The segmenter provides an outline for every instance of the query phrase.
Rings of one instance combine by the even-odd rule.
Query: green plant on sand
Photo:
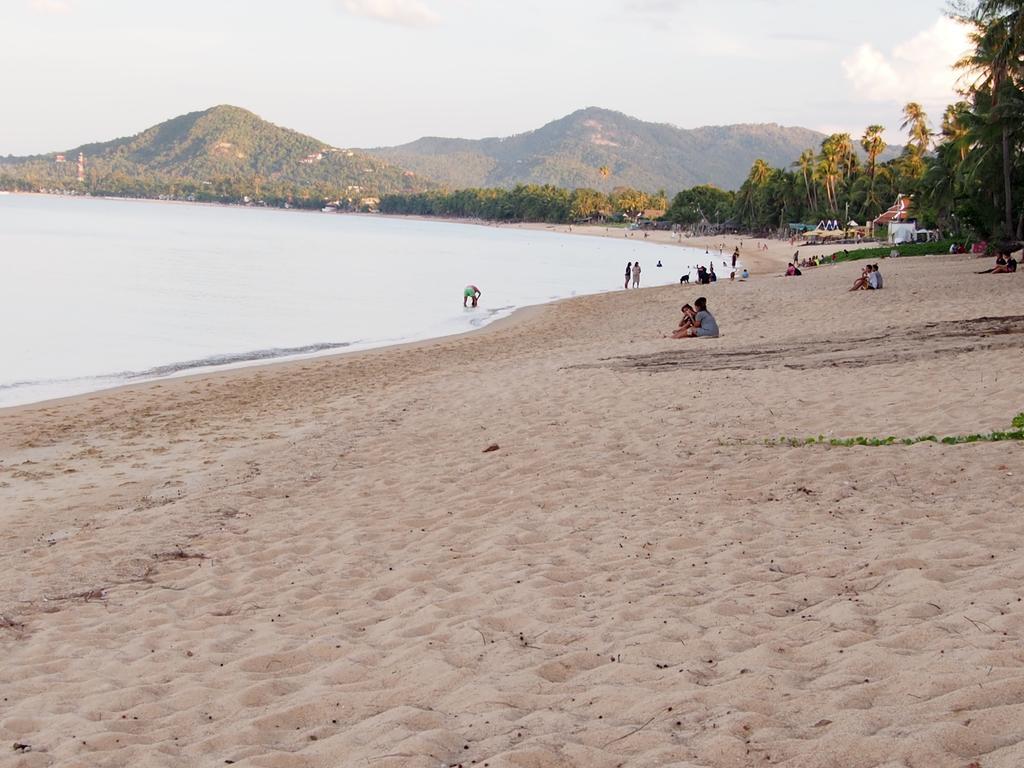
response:
[[[940,443],[947,445],[982,442],[1024,441],[1024,411],[1012,418],[1011,430],[939,437],[932,435],[899,438],[894,436],[889,436],[882,438],[861,436],[849,438],[828,438],[822,434],[815,437],[781,437],[776,440],[768,439],[764,442],[769,445],[786,445],[792,447],[820,444],[841,447],[866,446],[911,445],[924,442]]]

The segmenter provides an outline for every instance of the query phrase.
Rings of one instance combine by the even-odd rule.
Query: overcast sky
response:
[[[871,122],[897,128],[902,103],[922,101],[937,124],[943,107],[953,99],[954,77],[949,65],[966,49],[964,31],[943,17],[944,0],[864,0],[849,4],[803,0],[254,0],[0,0],[0,154],[42,153],[135,133],[169,117],[223,103],[245,107],[280,125],[300,130],[339,147],[399,144],[426,135],[478,138],[527,131],[584,106],[609,107],[642,119],[686,127],[743,122],[769,122],[859,133]]]

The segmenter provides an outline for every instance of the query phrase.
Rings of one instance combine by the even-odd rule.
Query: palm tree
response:
[[[941,126],[941,132],[943,139],[943,143],[952,145],[955,149],[961,163],[966,160],[972,141],[971,133],[968,125],[970,106],[964,102],[959,102],[955,104],[948,105],[944,113]]]
[[[1005,217],[1004,226],[1006,237],[1013,235],[1012,177],[1013,158],[1010,143],[1010,126],[1001,108],[1003,101],[1009,98],[1014,88],[1013,76],[1019,73],[1021,53],[1024,49],[1024,19],[1019,2],[1009,2],[1005,0],[981,0],[973,14],[960,18],[973,26],[970,38],[975,51],[959,61],[957,67],[975,76],[975,81],[970,90],[975,97],[982,91],[988,91],[991,98],[990,122],[999,126],[1002,158],[1004,210]]]
[[[835,141],[840,173],[844,183],[856,169],[856,157],[852,138],[849,133],[843,133],[839,134],[835,134]]]
[[[603,165],[598,168],[598,173],[603,179],[607,179],[611,173],[610,169],[607,165]]]
[[[822,143],[822,149],[817,168],[824,182],[829,208],[835,214],[838,209],[838,204],[836,190],[837,181],[840,175],[842,159],[845,148],[839,134],[833,134],[825,139]]]
[[[814,166],[815,154],[812,149],[805,149],[795,165],[799,167],[802,175],[809,208],[817,211],[817,203],[816,188],[814,184],[815,178],[815,170]]]
[[[746,180],[740,191],[741,198],[740,211],[749,210],[751,226],[760,226],[760,207],[757,203],[764,198],[763,189],[772,177],[774,172],[770,165],[764,159],[757,159],[753,164]]]
[[[931,132],[926,114],[920,104],[911,101],[903,109],[904,118],[900,125],[901,130],[906,130],[909,134],[909,140],[900,159],[902,174],[910,180],[918,180],[923,176],[925,169],[925,156],[931,143]]]
[[[923,157],[928,151],[931,140],[931,131],[928,121],[927,115],[920,104],[915,102],[906,103],[903,111],[904,119],[900,126],[902,130],[909,130],[911,143],[916,149],[919,156]]]
[[[886,149],[887,145],[883,138],[884,127],[880,125],[872,125],[867,127],[866,131],[860,141],[861,145],[867,156],[869,177],[873,183],[875,176],[878,157]]]

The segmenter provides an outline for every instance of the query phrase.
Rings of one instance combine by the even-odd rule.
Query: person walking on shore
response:
[[[639,288],[640,282],[641,268],[638,261],[634,263],[632,269],[632,284],[634,288]]]
[[[625,270],[625,279],[624,288],[627,289],[630,287],[630,282],[632,274],[632,264],[628,261]]]

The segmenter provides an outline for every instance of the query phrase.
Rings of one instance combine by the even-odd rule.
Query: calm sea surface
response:
[[[701,250],[648,244],[623,237],[603,239],[495,227],[273,210],[0,194],[0,408],[172,375],[270,360],[361,349],[464,332],[523,307],[574,295],[621,289],[626,260],[640,260],[644,285],[671,283],[706,258]],[[481,288],[480,308],[463,310],[462,290],[469,282]]]

